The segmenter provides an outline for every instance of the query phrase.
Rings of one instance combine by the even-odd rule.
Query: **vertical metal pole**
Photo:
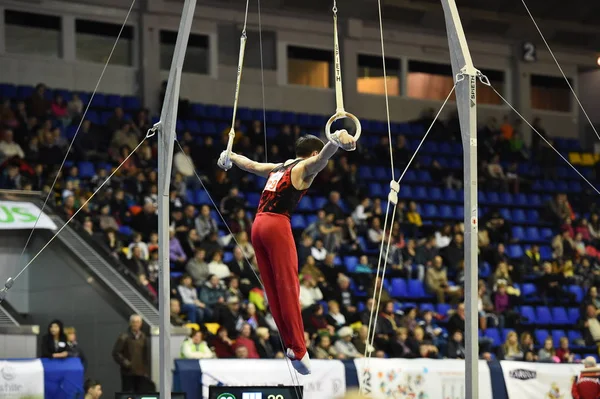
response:
[[[176,135],[176,125],[181,74],[196,4],[196,0],[186,0],[183,10],[176,44],[160,120],[158,124],[158,174],[160,194],[158,200],[159,257],[159,314],[160,320],[159,333],[160,399],[171,399],[171,354],[170,347],[171,339],[170,308],[170,271],[169,248],[169,194],[174,142]]]
[[[478,234],[477,173],[477,143],[476,84],[478,71],[474,68],[456,5],[454,0],[441,0],[444,9],[453,74],[457,77],[456,98],[459,115],[464,156],[464,186],[465,262],[465,309],[466,317],[465,332],[466,350],[465,375],[466,399],[479,399],[479,394],[478,384],[479,380],[478,365],[478,315],[477,311],[478,295]]]

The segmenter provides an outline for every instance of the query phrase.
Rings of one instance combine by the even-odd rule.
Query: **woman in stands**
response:
[[[48,326],[48,333],[42,338],[41,357],[46,358],[65,358],[69,356],[67,342],[67,338],[64,332],[63,323],[59,320],[53,320]]]
[[[356,150],[356,141],[346,130],[333,132],[331,141],[324,145],[320,139],[311,135],[304,136],[298,139],[295,146],[296,159],[287,161],[282,164],[258,163],[238,154],[222,151],[217,165],[224,170],[229,170],[234,164],[243,170],[268,178],[260,200],[256,217],[252,229],[252,242],[256,253],[257,261],[271,310],[287,350],[287,355],[298,372],[305,375],[310,373],[310,362],[304,339],[304,331],[299,301],[298,258],[290,221],[291,215],[319,172],[325,168],[329,160],[336,152],[339,146],[347,151]]]

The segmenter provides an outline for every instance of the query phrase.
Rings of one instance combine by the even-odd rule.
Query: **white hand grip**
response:
[[[358,118],[354,115],[345,111],[338,111],[329,119],[326,125],[325,130],[326,135],[329,140],[333,142],[331,135],[331,125],[337,120],[347,118],[353,121],[355,125],[356,129],[354,137],[357,142],[360,137],[361,133],[361,124]]]

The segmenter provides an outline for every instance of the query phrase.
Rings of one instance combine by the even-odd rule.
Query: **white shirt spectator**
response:
[[[183,303],[186,304],[195,305],[196,301],[198,300],[197,291],[195,287],[191,287],[189,288],[182,285],[178,285],[178,291],[181,297]]]
[[[300,293],[299,298],[302,310],[315,304],[319,301],[323,299],[323,295],[321,291],[317,286],[310,288],[303,284],[300,287]]]
[[[0,152],[3,153],[6,158],[11,158],[16,156],[20,158],[24,158],[25,156],[24,152],[18,143],[14,142],[12,139],[12,132],[5,132],[5,139],[0,142]]]
[[[136,246],[140,248],[141,253],[144,260],[149,260],[149,250],[148,245],[144,242],[139,241],[141,242],[132,242],[128,247],[128,251],[127,258],[131,260],[132,256],[133,250]]]
[[[437,230],[435,233],[436,244],[437,248],[444,248],[448,246],[452,240],[450,236],[446,236],[441,233]]]
[[[312,247],[311,250],[311,256],[317,261],[322,261],[326,258],[327,252],[327,251],[323,246],[322,248]]]
[[[225,279],[229,277],[230,277],[230,271],[227,265],[225,264],[220,260],[212,260],[208,265],[209,270],[209,274],[213,274],[219,277],[219,279]]]

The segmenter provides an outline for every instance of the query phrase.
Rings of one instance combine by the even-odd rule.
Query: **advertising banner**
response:
[[[0,201],[0,229],[8,230],[27,229],[32,229],[40,212],[40,208],[33,204],[28,202]],[[56,230],[57,227],[50,217],[43,213],[40,217],[35,229],[45,229]]]
[[[372,358],[370,359],[355,359],[359,383],[363,386],[364,392],[373,398],[416,399],[465,399],[465,360],[448,359],[444,360],[420,359],[386,359]],[[492,399],[492,394],[490,370],[485,361],[481,360],[479,364],[479,399]]]
[[[203,399],[209,399],[209,386],[257,386],[270,387],[303,385],[304,399],[333,399],[343,397],[346,391],[345,369],[342,361],[332,360],[311,360],[311,374],[306,376],[298,375],[290,364],[283,360],[277,359],[240,360],[230,359],[208,359],[199,361],[202,374]],[[280,399],[289,399],[284,397],[276,396]]]
[[[579,364],[565,364],[539,363],[508,361],[500,361],[509,399],[519,399],[523,398],[534,399],[572,399],[571,390],[573,379],[584,367]]]
[[[18,361],[8,361],[0,360],[0,399],[44,399],[44,370],[41,360],[35,359],[36,360]]]

